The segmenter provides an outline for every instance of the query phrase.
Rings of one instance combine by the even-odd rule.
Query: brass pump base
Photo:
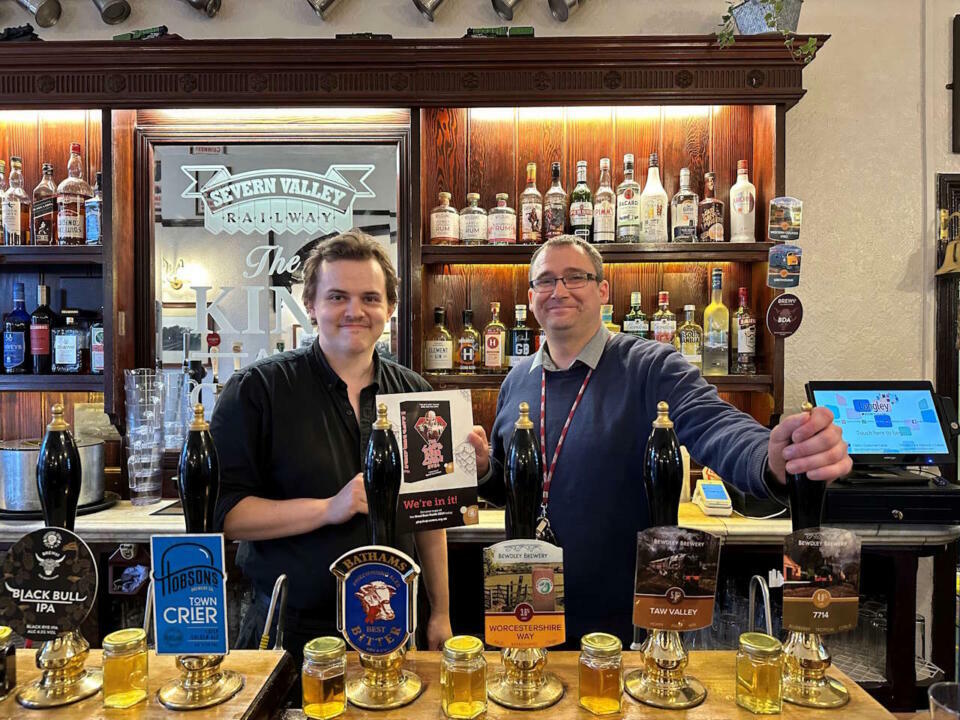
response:
[[[791,631],[788,636],[784,646],[783,699],[793,704],[814,708],[836,708],[844,705],[851,699],[848,691],[837,679],[825,675],[831,664],[831,660],[819,634]]]
[[[624,678],[626,692],[637,701],[650,706],[665,709],[685,709],[695,707],[704,701],[707,693],[701,682],[683,673],[688,663],[688,655],[683,646],[679,633],[675,631],[653,630],[648,635],[641,648],[644,655],[644,664],[642,668],[627,673]]]
[[[533,710],[546,708],[558,702],[564,694],[563,684],[555,674],[546,671],[547,653],[546,649],[528,649],[506,648],[502,650],[502,669],[489,679],[487,689],[488,697],[497,704],[508,708],[520,710]]]
[[[423,691],[423,683],[420,677],[413,672],[402,669],[405,650],[401,648],[387,655],[377,656],[359,653],[359,661],[364,673],[361,677],[348,680],[346,684],[346,693],[348,701],[355,706],[365,709],[375,710],[399,708],[413,702]]]
[[[158,700],[167,708],[173,710],[190,710],[210,707],[227,701],[239,692],[244,686],[244,677],[237,672],[219,669],[224,657],[218,655],[204,656],[192,655],[176,656],[176,664],[181,673],[180,677],[163,685],[157,693]]]
[[[21,688],[16,697],[21,706],[32,709],[52,708],[77,702],[95,694],[102,688],[102,672],[100,668],[85,669],[84,664],[89,653],[89,645],[78,630],[62,634],[53,640],[44,642],[36,657],[37,666],[42,672],[41,678]]]

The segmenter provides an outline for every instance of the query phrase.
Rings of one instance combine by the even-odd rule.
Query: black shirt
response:
[[[360,392],[360,418],[356,418],[348,397],[347,385],[335,374],[316,341],[310,347],[283,353],[255,363],[231,378],[220,395],[210,427],[218,452],[221,470],[221,488],[216,510],[216,524],[221,530],[227,513],[242,499],[249,496],[278,499],[334,497],[362,468],[362,459],[376,416],[375,399],[377,394],[426,391],[432,387],[416,373],[374,353],[374,382]],[[366,515],[358,514],[342,525],[330,525],[302,535],[259,541],[241,542],[237,562],[258,591],[269,594],[279,573],[288,575],[288,606],[311,610],[318,620],[336,620],[336,582],[328,567],[345,552],[369,543]],[[413,557],[413,538],[409,534],[398,537],[398,549]]]

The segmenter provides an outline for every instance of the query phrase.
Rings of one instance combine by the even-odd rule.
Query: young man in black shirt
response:
[[[431,386],[415,372],[378,356],[374,347],[396,306],[398,278],[386,252],[374,238],[352,230],[320,243],[305,264],[303,299],[310,316],[316,321],[317,340],[308,348],[294,350],[257,362],[231,377],[218,401],[211,427],[221,464],[221,486],[216,519],[229,540],[243,540],[236,560],[255,588],[255,601],[242,620],[237,646],[255,648],[264,625],[271,590],[279,573],[289,576],[284,647],[298,658],[305,642],[319,635],[336,635],[336,582],[328,567],[340,554],[369,542],[366,521],[367,505],[362,477],[362,459],[376,416],[376,394],[429,391]],[[414,538],[432,611],[426,632],[429,649],[437,649],[451,636],[445,530],[432,530],[399,537],[397,548],[413,556]]]

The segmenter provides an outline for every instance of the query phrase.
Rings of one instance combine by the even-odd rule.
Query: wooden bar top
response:
[[[157,701],[156,692],[163,684],[179,675],[173,655],[158,656],[151,650],[149,660],[149,684],[147,701],[128,709],[104,708],[102,692],[73,704],[47,710],[33,710],[22,707],[16,700],[16,690],[0,703],[0,719],[16,718],[24,720],[150,720],[181,717],[185,720],[265,720],[274,716],[299,670],[288,653],[280,651],[235,650],[225,657],[222,667],[240,672],[245,678],[244,688],[227,702],[210,708],[183,713],[168,710]],[[39,676],[33,651],[19,649],[17,653],[17,675],[18,687],[27,684]],[[101,666],[101,650],[91,648],[86,667]]]

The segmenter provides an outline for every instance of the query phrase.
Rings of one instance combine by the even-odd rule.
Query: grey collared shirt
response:
[[[592,369],[596,369],[606,344],[611,335],[610,331],[602,323],[597,331],[576,357],[571,365],[577,361],[582,362]],[[535,354],[529,372],[533,371],[542,365],[545,370],[553,372],[569,369],[559,367],[551,357],[546,342]]]

